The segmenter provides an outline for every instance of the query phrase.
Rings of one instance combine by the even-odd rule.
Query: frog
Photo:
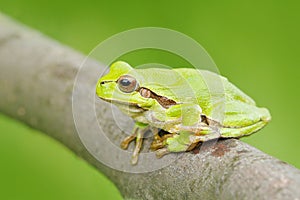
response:
[[[101,99],[117,106],[121,111],[134,120],[135,124],[131,135],[127,136],[121,143],[121,148],[126,150],[131,142],[135,140],[135,146],[132,154],[131,161],[133,165],[137,164],[139,154],[143,145],[144,135],[150,130],[153,134],[153,140],[150,148],[155,151],[158,158],[173,152],[187,152],[193,150],[197,145],[207,141],[214,140],[221,138],[239,138],[250,135],[261,129],[272,119],[269,110],[266,108],[256,106],[255,101],[233,84],[225,77],[208,70],[193,68],[159,68],[155,67],[141,68],[135,68],[124,61],[116,61],[111,65],[107,74],[99,78],[96,87],[96,95]],[[159,134],[161,129],[168,134]]]

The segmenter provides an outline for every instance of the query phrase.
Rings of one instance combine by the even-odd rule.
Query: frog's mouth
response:
[[[124,109],[136,112],[142,112],[148,110],[146,109],[141,107],[137,104],[135,103],[131,103],[117,100],[113,99],[106,99],[101,97],[99,98],[107,102],[114,104],[119,107],[122,107]]]

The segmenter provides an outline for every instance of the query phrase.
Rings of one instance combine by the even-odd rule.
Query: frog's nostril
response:
[[[103,86],[105,83],[105,81],[101,81],[100,84],[100,86]]]

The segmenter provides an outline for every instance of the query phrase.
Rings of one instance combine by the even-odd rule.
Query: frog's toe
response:
[[[141,143],[136,144],[134,151],[132,155],[131,162],[132,165],[136,165],[138,161],[139,154],[142,146],[142,141],[139,142]]]
[[[131,135],[127,137],[121,142],[120,146],[122,149],[126,150],[131,142],[136,138],[136,134],[132,134],[134,135]]]
[[[137,164],[138,160],[138,157],[142,147],[143,139],[142,137],[137,137],[136,141],[136,145],[132,155],[132,157],[131,161],[132,165],[133,165]]]
[[[136,165],[138,161],[138,155],[133,155],[131,159],[131,163],[132,165]]]
[[[150,147],[152,151],[153,149],[153,151],[163,148],[165,146],[163,142],[159,141],[158,142],[156,141],[157,142],[152,142]]]
[[[169,153],[171,152],[167,149],[169,148],[160,148],[162,149],[158,149],[155,151],[157,158],[160,158]]]

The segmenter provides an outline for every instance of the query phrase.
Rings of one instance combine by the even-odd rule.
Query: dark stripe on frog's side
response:
[[[156,100],[162,107],[166,109],[173,105],[175,105],[178,103],[174,101],[174,100],[166,98],[166,97],[158,95],[152,91],[146,88],[142,87],[138,88],[139,93],[145,98],[151,98]]]

